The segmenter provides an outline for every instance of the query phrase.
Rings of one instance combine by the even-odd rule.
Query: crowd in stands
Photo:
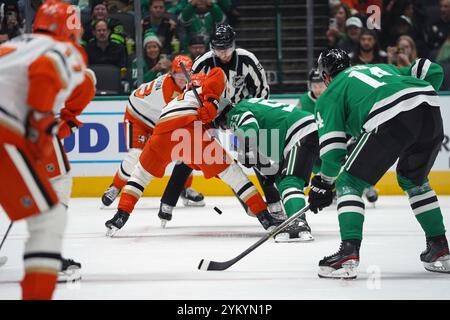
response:
[[[360,0],[344,0],[338,1],[330,0],[331,15],[329,29],[325,32],[329,48],[340,48],[349,53],[353,65],[363,64],[386,63],[393,64],[399,67],[405,67],[411,65],[417,57],[426,57],[442,65],[446,74],[446,79],[440,90],[450,90],[450,0]]]
[[[136,48],[135,37],[134,0],[68,0],[80,8],[84,33],[82,39],[82,44],[85,48],[88,55],[90,65],[108,65],[115,66],[120,72],[120,76],[123,84],[131,83],[131,87],[124,84],[121,93],[127,93],[137,85],[137,72],[136,51],[141,49],[144,60],[143,81],[150,81],[169,70],[172,58],[176,55],[182,53],[187,54],[193,59],[202,54],[209,48],[209,38],[216,24],[226,22],[235,25],[238,14],[237,8],[238,0],[141,0],[142,22],[142,48]],[[25,0],[0,0],[0,44],[25,32]],[[31,0],[31,17],[33,17],[42,0]]]
[[[170,62],[175,55],[182,53],[188,54],[193,60],[209,49],[209,38],[216,24],[226,21],[232,25],[237,22],[240,0],[141,0],[143,48],[136,48],[135,39],[134,0],[69,0],[80,7],[84,31],[82,44],[87,52],[90,65],[111,65],[117,68],[123,84],[122,93],[127,93],[137,85],[137,74],[136,51],[141,49],[144,60],[143,81],[150,81],[169,70]],[[446,79],[440,90],[450,90],[450,0],[329,0],[331,13],[329,28],[326,33],[329,48],[340,48],[348,52],[352,60],[352,64],[389,63],[402,67],[410,65],[417,57],[426,57],[442,65],[446,73]],[[23,33],[25,28],[25,0],[0,0],[0,43]],[[31,18],[42,1],[43,0],[31,0]]]

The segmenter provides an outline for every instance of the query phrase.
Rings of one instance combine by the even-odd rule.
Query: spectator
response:
[[[107,22],[110,33],[110,42],[126,46],[126,35],[124,27],[119,20],[110,17],[107,8],[105,0],[95,0],[91,8],[91,20],[87,22],[83,25],[84,33],[82,38],[84,45],[94,38],[93,30],[95,25],[98,20],[103,20]]]
[[[23,25],[17,1],[13,0],[8,0],[0,4],[0,33],[8,35],[8,39],[11,39],[23,33]]]
[[[355,51],[350,54],[351,62],[352,65],[367,64],[375,64],[386,63],[386,52],[382,51],[379,46],[377,35],[374,30],[363,29],[360,36],[359,42],[357,46]]]
[[[206,52],[206,48],[207,49],[204,37],[201,35],[195,35],[190,38],[188,49],[188,52],[191,59],[194,60],[199,56]]]
[[[363,16],[367,16],[368,12],[367,11],[368,7],[372,5],[376,5],[377,6],[382,10],[383,6],[383,1],[381,0],[341,0],[341,3],[347,6],[350,10],[352,15],[356,15],[359,14]]]
[[[85,47],[88,57],[89,65],[96,64],[108,64],[118,66],[121,71],[121,76],[123,80],[126,76],[127,66],[126,46],[110,41],[110,35],[111,31],[108,26],[107,22],[104,20],[97,20],[94,26],[93,34],[95,38],[89,42]]]
[[[159,76],[167,72],[171,66],[171,62],[167,58],[166,54],[161,54],[161,49],[162,45],[159,39],[156,34],[151,32],[146,34],[143,42],[144,54],[143,53],[144,59],[143,82],[149,82],[155,79]],[[132,65],[132,82],[134,87],[137,87],[138,83],[137,82],[137,62],[135,58]]]
[[[407,35],[414,39],[421,56],[428,56],[428,50],[424,38],[424,16],[421,12],[421,10],[417,1],[411,0],[391,0],[386,7],[382,22],[382,32],[381,43],[383,47],[396,45],[395,44],[398,38],[403,35]]]
[[[166,1],[165,4],[166,12],[167,10],[168,14],[172,15],[175,17],[177,17],[181,12],[184,8],[188,2],[188,0],[181,0],[175,1],[177,0],[173,1]]]
[[[432,54],[434,57],[441,46],[446,40],[450,34],[450,0],[440,0],[439,5],[439,18],[432,22],[430,26],[427,28],[427,32],[426,34],[428,47],[433,50]]]
[[[326,34],[328,40],[328,44],[330,48],[334,48],[338,42],[341,38],[345,37],[346,29],[345,25],[346,21],[350,16],[350,11],[346,5],[341,4],[336,7],[336,13],[334,14],[334,18],[331,18],[329,28]]]
[[[417,58],[417,52],[416,45],[414,41],[411,37],[404,35],[399,38],[395,47],[387,47],[387,59],[389,64],[393,64],[399,67],[406,67],[411,65]]]
[[[346,20],[346,33],[345,37],[341,38],[338,43],[337,47],[349,53],[354,51],[359,44],[359,40],[363,26],[361,20],[357,17],[353,16]]]
[[[149,9],[150,15],[144,18],[143,23],[143,30],[144,34],[150,31],[157,35],[162,45],[161,52],[167,54],[171,54],[173,50],[171,43],[175,32],[176,26],[176,22],[166,16],[165,4],[164,0],[153,0],[150,5]]]
[[[186,35],[182,42],[182,48],[186,50],[191,36],[198,34],[202,34],[205,38],[206,42],[209,42],[209,38],[214,28],[215,24],[223,23],[226,19],[226,17],[222,10],[217,4],[212,2],[212,0],[193,0],[187,4],[182,11],[179,18],[186,31]]]

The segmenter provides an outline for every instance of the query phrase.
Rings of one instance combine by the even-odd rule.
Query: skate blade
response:
[[[197,202],[187,199],[183,199],[183,202],[184,206],[189,207],[203,207],[205,206],[205,202],[204,200],[198,201]]]
[[[110,206],[108,206],[102,203],[100,206],[101,211],[102,210],[109,209]]]
[[[357,278],[357,267],[359,263],[358,261],[354,260],[349,260],[344,263],[340,269],[335,269],[331,267],[319,267],[319,270],[318,275],[320,278],[337,279],[351,280]]]
[[[436,261],[431,263],[423,262],[424,266],[424,267],[427,271],[441,273],[450,273],[450,255],[446,255],[446,256],[441,257],[437,260]]]
[[[106,236],[109,237],[113,237],[119,229],[117,227],[113,226],[112,225],[109,229],[107,226]]]
[[[64,283],[80,281],[81,279],[81,269],[77,267],[70,267],[66,270],[65,271],[61,271],[58,273],[58,277],[57,282],[60,283]]]
[[[165,229],[166,227],[166,225],[169,220],[161,219],[161,228]]]
[[[0,256],[0,267],[6,264],[7,263],[8,257],[4,256]]]
[[[275,242],[278,243],[286,243],[305,242],[310,242],[315,240],[311,233],[305,232],[301,232],[303,233],[300,233],[298,238],[291,238],[290,239],[289,234],[284,234],[282,233],[276,236],[275,238]]]

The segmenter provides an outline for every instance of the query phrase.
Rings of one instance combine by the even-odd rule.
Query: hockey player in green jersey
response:
[[[256,167],[259,172],[275,182],[284,206],[288,218],[305,207],[304,187],[308,185],[313,165],[318,157],[318,142],[317,127],[313,114],[301,110],[294,105],[286,104],[259,98],[243,100],[223,113],[216,121],[216,126],[225,129],[230,129],[238,137],[238,161],[247,167]],[[287,242],[310,241],[314,239],[305,217],[287,228],[285,232],[278,234],[275,239],[276,242]]]
[[[323,51],[318,60],[318,67],[327,88],[317,101],[316,112],[320,144],[321,174],[312,178],[309,196],[310,208],[316,212],[332,203],[332,190],[336,187],[338,217],[342,243],[337,253],[323,258],[319,263],[319,276],[327,278],[356,278],[364,217],[364,203],[361,197],[364,189],[369,185],[374,185],[398,159],[396,168],[398,183],[408,196],[411,207],[426,236],[426,249],[419,256],[427,271],[450,273],[450,256],[440,207],[435,193],[429,184],[427,177],[439,151],[444,135],[438,97],[436,92],[442,83],[443,75],[442,68],[426,59],[418,59],[410,67],[399,69],[391,65],[361,65],[350,67],[350,60],[347,54],[338,48]],[[359,138],[357,144],[341,170],[341,163],[346,154],[346,134]]]
[[[303,110],[307,111],[315,115],[315,106],[317,100],[326,88],[325,84],[318,70],[314,68],[310,70],[308,77],[308,89],[309,91],[301,96],[298,106]],[[378,194],[373,186],[370,186],[364,190],[364,194],[369,202],[375,204],[378,198]],[[347,142],[347,147],[350,152],[355,145],[356,139],[350,138]],[[320,158],[317,162],[313,168],[313,173],[316,174],[320,169]]]
[[[308,112],[314,114],[315,105],[317,100],[326,88],[326,87],[318,71],[314,68],[309,71],[308,77],[308,92],[304,93],[300,98],[298,104],[299,108]]]

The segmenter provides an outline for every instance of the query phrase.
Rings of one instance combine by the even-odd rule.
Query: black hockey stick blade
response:
[[[233,265],[254,250],[269,239],[273,237],[282,231],[293,222],[304,215],[309,209],[309,204],[301,210],[286,220],[276,228],[269,232],[259,240],[240,254],[234,258],[230,260],[222,262],[213,261],[205,259],[201,260],[198,266],[198,270],[209,271],[222,271],[227,269]]]

